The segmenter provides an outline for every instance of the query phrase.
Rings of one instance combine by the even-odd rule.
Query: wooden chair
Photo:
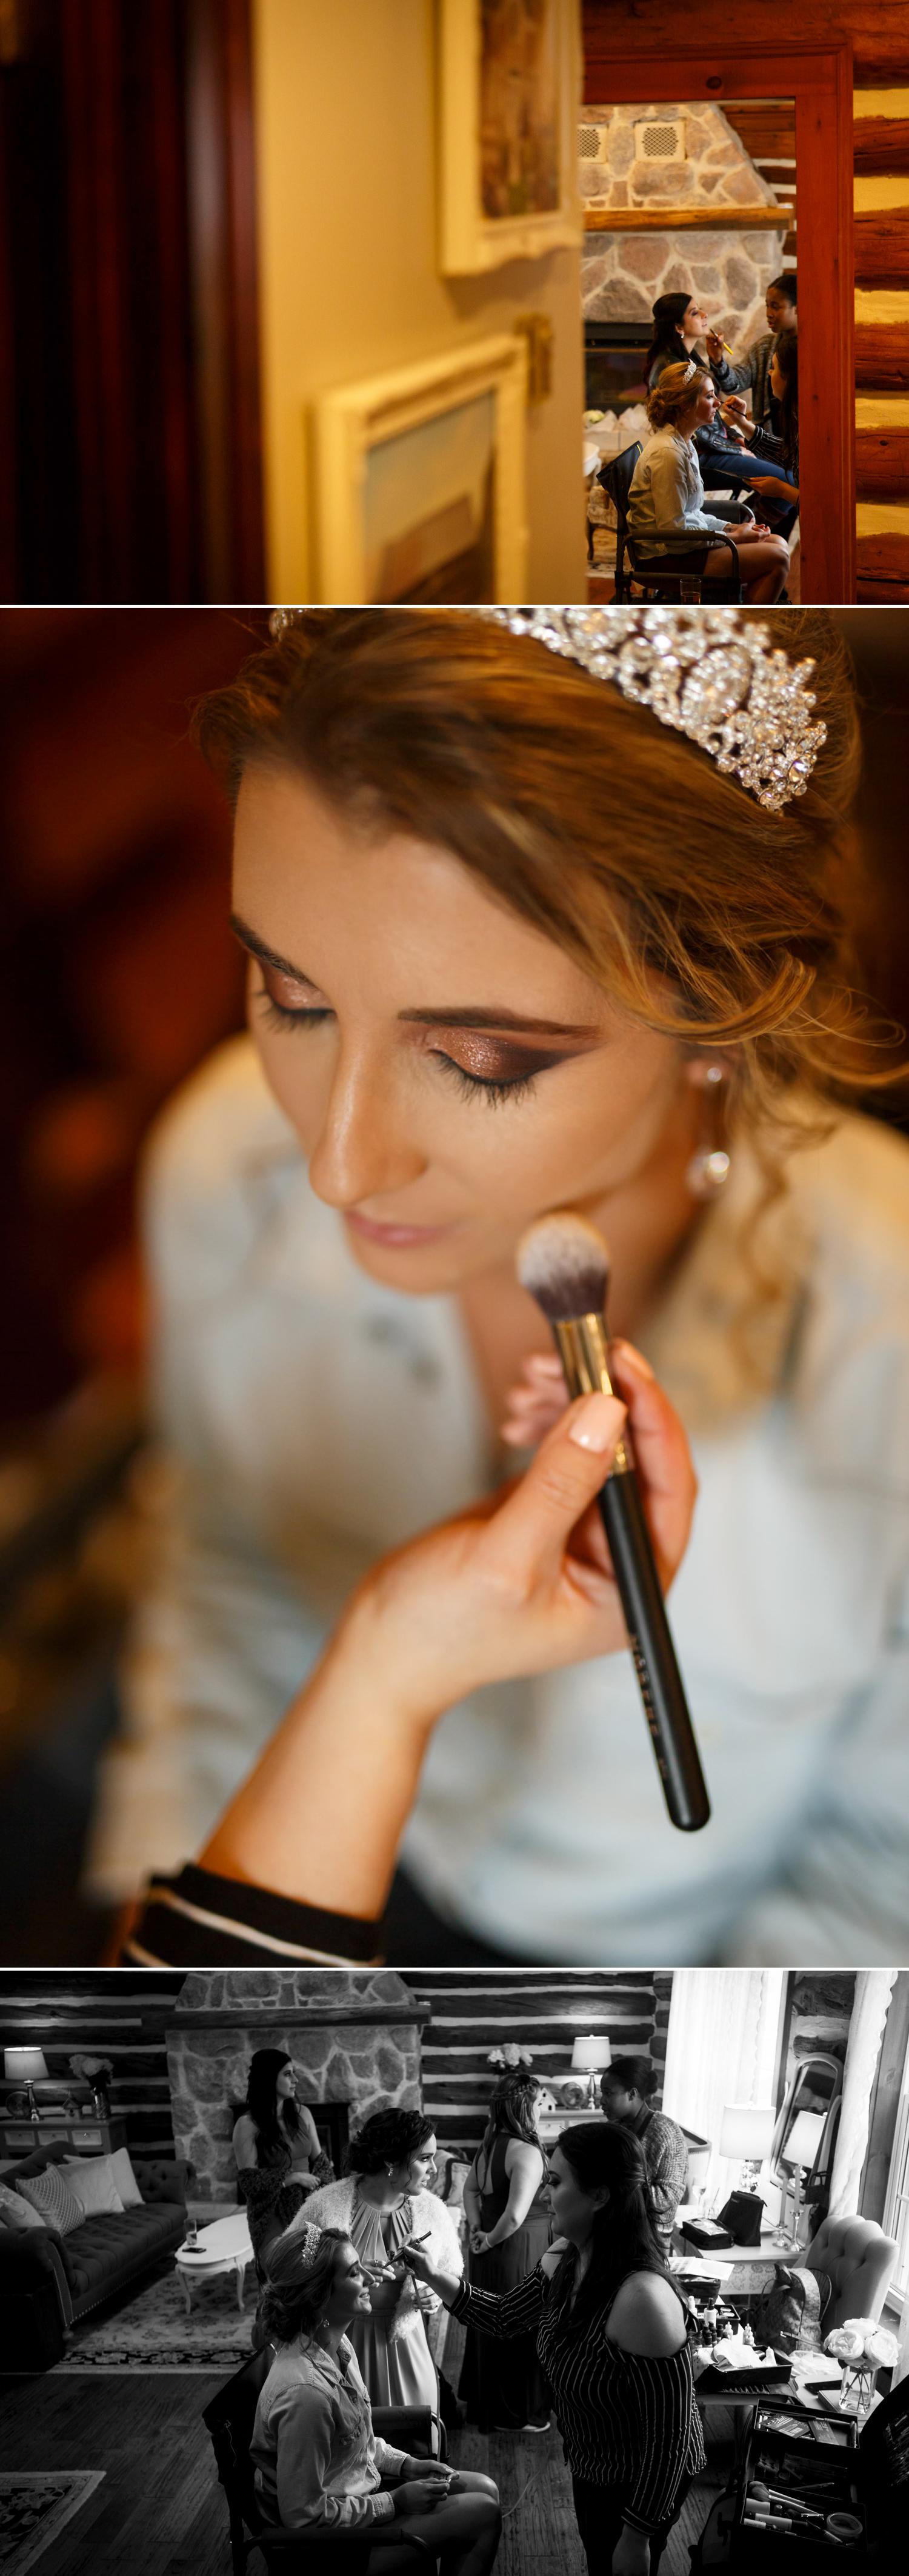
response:
[[[365,2568],[377,2538],[375,2530],[300,2535],[266,2522],[256,2490],[250,2448],[258,2398],[274,2358],[268,2344],[235,2373],[203,2410],[228,2508],[233,2576],[245,2576],[249,2559],[258,2549],[268,2570],[279,2576],[352,2576]],[[418,2457],[444,2456],[444,2433],[430,2407],[374,2409],[374,2432]],[[413,2550],[415,2562],[422,2556],[434,2564],[434,2556],[423,2537],[409,2533],[404,2522],[395,2533],[395,2546]],[[441,2448],[433,2454],[433,2429],[439,2432]]]
[[[643,570],[628,522],[627,511],[631,482],[642,450],[638,441],[605,463],[597,479],[615,506],[617,523],[614,587],[615,602],[628,603],[633,581],[644,597],[670,601],[701,600],[701,575],[673,570],[673,556],[648,560]],[[742,593],[739,553],[730,533],[728,539],[705,540],[705,553],[711,549],[711,542],[728,544],[733,558],[733,573],[726,579],[709,583],[710,600],[741,601]]]

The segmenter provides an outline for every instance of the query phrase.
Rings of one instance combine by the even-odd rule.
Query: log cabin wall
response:
[[[785,31],[803,47],[852,41],[854,69],[854,150],[858,599],[890,603],[909,600],[909,15],[904,0],[799,0]],[[728,53],[730,39],[729,0],[622,0],[583,0],[585,41],[599,63],[594,79],[600,83],[604,38],[624,53],[706,45]],[[775,185],[775,174],[769,166],[761,172]],[[760,42],[763,29],[746,31]],[[725,109],[735,122],[740,111]]]
[[[576,1972],[412,1971],[409,1980],[432,2021],[423,2033],[423,2098],[426,2114],[434,2119],[439,2140],[472,2155],[482,2136],[490,2093],[503,2071],[488,2064],[489,2050],[513,2040],[530,2050],[533,2074],[546,2086],[570,2074],[573,2037],[590,2033],[608,2037],[614,2054],[647,2054],[661,2071],[665,2064],[672,1971],[629,1970]]]
[[[431,2016],[422,2038],[422,2093],[425,2112],[435,2120],[439,2140],[472,2154],[483,2132],[489,2095],[500,2071],[488,2065],[488,2050],[512,2039],[530,2049],[534,2074],[545,2084],[569,2074],[573,2037],[591,2032],[608,2035],[614,2053],[643,2053],[663,2070],[673,1973],[642,1970],[512,1973],[421,1970],[408,1977],[420,2010]],[[114,2065],[110,2091],[112,2111],[126,2120],[129,2146],[136,2154],[174,2156],[166,2039],[185,1971],[49,1970],[34,1975],[10,1970],[0,1976],[0,2046],[31,2044],[43,2049],[50,2076],[65,2081],[73,2051],[108,2056]]]
[[[909,600],[909,21],[906,17],[906,85],[883,88],[856,85],[854,97],[857,537],[859,601],[894,602]]]
[[[66,2083],[73,2052],[109,2058],[114,2069],[108,2088],[113,2116],[125,2119],[129,2151],[140,2156],[174,2157],[165,2033],[173,2018],[176,1997],[185,1981],[185,1971],[113,1971],[100,1969],[35,1975],[8,1971],[0,1980],[0,2048],[31,2044],[43,2050],[50,2078]]]

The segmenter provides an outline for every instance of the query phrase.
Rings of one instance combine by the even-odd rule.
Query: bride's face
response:
[[[238,804],[234,874],[234,921],[251,957],[248,1013],[267,1081],[301,1142],[314,1192],[343,1215],[351,1252],[374,1278],[416,1294],[445,1290],[511,1260],[519,1233],[540,1214],[562,1206],[591,1211],[658,1162],[680,1099],[680,1052],[675,1042],[635,1026],[555,944],[497,901],[452,853],[399,831],[368,839],[296,773],[252,768],[245,777]]]

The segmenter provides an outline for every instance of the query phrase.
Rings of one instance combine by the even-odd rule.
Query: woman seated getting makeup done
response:
[[[854,1106],[887,1065],[865,1045],[849,999],[867,894],[848,824],[859,742],[847,657],[826,615],[634,608],[501,613],[453,610],[305,611],[200,717],[201,735],[237,797],[235,911],[250,957],[251,1042],[224,1048],[169,1112],[152,1156],[147,1202],[161,1423],[183,1477],[129,1675],[126,1734],[108,1771],[95,1848],[96,1885],[125,1897],[152,1864],[164,1873],[126,1956],[153,1962],[319,1955],[476,1965],[674,1960],[893,1960],[909,1939],[909,1564],[903,1427],[909,1380],[909,1147]],[[515,1245],[531,1220],[562,1206],[600,1224],[611,1248],[610,1328],[671,1619],[713,1804],[710,1825],[689,1837],[668,1824],[593,1497],[623,1416],[602,1397],[564,1415],[548,1325],[514,1276]],[[511,1493],[500,1483],[507,1456],[545,1443]],[[677,1405],[701,1486],[690,1543],[691,1471]]]
[[[692,356],[700,367],[705,364],[697,349],[698,338],[706,339],[707,367],[716,389],[733,381],[725,360],[722,336],[710,329],[705,308],[682,290],[659,296],[652,307],[654,335],[643,364],[647,391],[652,391],[667,367],[686,364]],[[693,444],[705,492],[724,490],[748,502],[754,466],[744,442],[744,424],[751,426],[746,403],[733,395],[730,405],[720,399],[718,414],[710,424],[696,427]],[[785,483],[785,469],[769,467],[767,480]]]
[[[357,2250],[340,2229],[322,2230],[308,2223],[268,2251],[268,2285],[259,2310],[265,2335],[276,2347],[275,2359],[259,2396],[251,2447],[257,2490],[268,2521],[311,2539],[377,2530],[376,2548],[368,2556],[368,2576],[392,2576],[414,2568],[416,2553],[395,2545],[395,2525],[424,2540],[432,2563],[442,2563],[446,2576],[489,2576],[502,2530],[497,2487],[481,2473],[453,2472],[438,2462],[405,2453],[373,2435],[370,2404],[348,2331],[369,2309],[369,2290]]]
[[[373,2114],[361,2127],[348,2149],[349,2176],[319,2189],[292,2222],[290,2233],[303,2229],[309,2220],[327,2229],[342,2228],[360,2256],[370,2302],[350,2327],[350,2337],[372,2403],[386,2405],[425,2404],[438,2411],[439,2395],[436,2372],[427,2341],[424,2314],[437,2306],[430,2293],[418,2290],[403,2264],[402,2251],[412,2238],[426,2239],[432,2257],[446,2270],[462,2271],[462,2257],[451,2214],[429,2187],[435,2168],[436,2139],[432,2120],[418,2111],[392,2107]]]
[[[655,2576],[666,2539],[704,2454],[681,2296],[665,2270],[649,2216],[643,2150],[632,2135],[603,2121],[566,2127],[549,2157],[547,2194],[556,2236],[530,2277],[503,2296],[464,2284],[431,2264],[420,2247],[410,2247],[404,2258],[417,2277],[429,2282],[454,2315],[481,2334],[510,2337],[534,2330],[540,2366],[549,2384],[573,2482],[575,2509],[590,2576]]]
[[[741,550],[739,567],[744,601],[773,603],[784,591],[790,556],[784,539],[757,522],[744,501],[719,502],[711,495],[711,509],[704,511],[705,492],[694,442],[697,429],[713,425],[719,403],[709,371],[691,360],[665,368],[648,396],[647,411],[652,433],[641,450],[629,490],[627,516],[635,548],[635,563],[643,579],[658,560],[670,559],[673,573],[689,572],[699,576],[703,585],[731,578],[735,563],[728,543],[721,542],[732,526],[735,546]]]

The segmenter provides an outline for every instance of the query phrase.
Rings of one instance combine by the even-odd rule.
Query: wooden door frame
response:
[[[587,24],[583,99],[593,105],[690,99],[721,106],[724,98],[795,98],[797,191],[801,215],[798,256],[800,321],[799,372],[802,597],[806,604],[849,604],[856,596],[855,449],[852,113],[852,41],[816,46],[797,42],[709,52],[702,46],[658,50],[646,44],[633,50]]]

